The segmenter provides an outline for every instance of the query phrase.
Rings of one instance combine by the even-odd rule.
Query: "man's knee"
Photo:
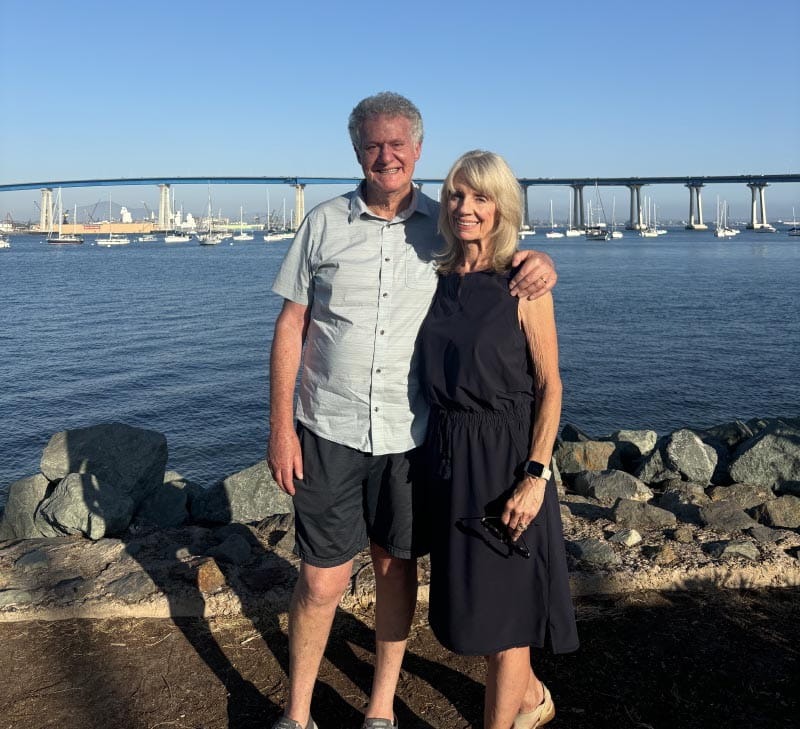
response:
[[[301,569],[297,587],[300,599],[305,602],[320,606],[338,604],[349,583],[352,570],[352,560],[347,563],[334,567],[317,567],[303,563]]]

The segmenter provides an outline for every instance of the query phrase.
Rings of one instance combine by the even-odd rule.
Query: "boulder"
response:
[[[214,558],[219,561],[240,565],[246,563],[250,560],[252,555],[250,542],[242,536],[237,534],[231,534],[220,544],[207,550],[206,555]]]
[[[621,544],[627,547],[631,547],[637,545],[642,541],[642,537],[639,532],[634,529],[624,528],[612,535],[609,539],[609,542]]]
[[[120,535],[130,523],[134,508],[133,502],[127,494],[119,491],[112,485],[101,483],[93,473],[72,473],[65,476],[56,486],[50,495],[42,501],[35,515],[35,526],[43,534],[48,528],[55,531],[56,535],[80,535],[96,540],[109,535]]]
[[[655,484],[670,480],[682,480],[681,473],[678,471],[669,467],[664,456],[664,449],[667,436],[658,439],[656,446],[651,453],[643,458],[638,468],[634,471],[634,475],[642,481],[648,484]]]
[[[674,548],[671,543],[667,542],[659,545],[650,545],[643,548],[643,554],[655,564],[662,565],[667,565],[671,564],[677,560],[677,555]]]
[[[667,483],[664,491],[658,499],[658,506],[672,512],[682,521],[697,524],[701,523],[699,511],[699,507],[710,502],[701,484],[687,482],[679,482],[674,480]]]
[[[759,507],[758,512],[761,521],[772,527],[794,529],[800,527],[800,498],[790,495],[783,495],[764,503]]]
[[[774,499],[775,495],[773,491],[767,487],[751,484],[735,483],[727,486],[716,486],[710,490],[708,495],[712,501],[728,500],[738,504],[741,509],[750,509],[759,506],[768,500]]]
[[[137,524],[157,526],[164,528],[184,525],[189,518],[188,505],[188,495],[191,488],[190,482],[174,471],[169,471],[164,476],[163,484],[145,497],[141,503],[134,519]]]
[[[700,516],[702,523],[718,532],[727,533],[733,533],[754,527],[758,524],[745,513],[738,504],[732,501],[715,501],[700,508]]]
[[[652,452],[656,445],[658,437],[656,432],[651,430],[623,430],[616,431],[610,436],[609,440],[620,443],[628,443],[635,448],[636,453],[640,457],[649,455]]]
[[[666,465],[671,469],[678,472],[684,480],[705,484],[710,482],[717,463],[717,454],[713,447],[705,443],[689,429],[682,429],[671,434],[665,444]]]
[[[753,431],[747,424],[740,420],[736,420],[701,430],[693,431],[702,439],[707,442],[705,437],[709,437],[717,440],[724,444],[729,451],[735,450],[741,443],[754,435]]]
[[[565,424],[562,429],[560,436],[560,440],[568,442],[582,442],[594,440],[594,439],[576,426],[569,424]]]
[[[745,558],[757,562],[760,558],[760,553],[758,549],[752,542],[743,540],[734,540],[719,543],[714,545],[712,549],[712,553],[716,558],[725,559],[736,557]]]
[[[614,508],[612,513],[614,521],[621,526],[640,530],[661,529],[675,526],[677,522],[675,515],[667,510],[643,502],[627,499],[620,499]]]
[[[781,483],[800,480],[800,430],[781,421],[773,421],[766,425],[758,434],[742,443],[734,453],[730,467],[730,474],[733,480],[737,482],[756,484],[772,488],[779,487]]]
[[[653,497],[653,493],[643,482],[626,472],[614,469],[600,471],[583,471],[574,476],[573,488],[579,494],[596,499],[600,503],[607,506],[612,506],[620,497],[640,501],[647,501]]]
[[[53,481],[64,478],[69,474],[91,474],[106,488],[113,488],[115,493],[128,498],[132,506],[130,518],[147,495],[163,484],[164,474],[167,458],[167,443],[164,435],[155,431],[138,428],[119,423],[111,423],[60,432],[52,436],[42,455],[40,470],[48,480]]]
[[[8,490],[8,499],[0,521],[0,540],[15,539],[23,539],[47,536],[55,536],[48,528],[47,533],[42,533],[35,524],[34,517],[37,508],[46,495],[49,487],[49,482],[41,473],[17,481],[11,484]]]
[[[578,559],[586,564],[596,567],[604,567],[616,565],[621,563],[621,558],[611,545],[600,539],[590,538],[574,541],[567,541],[567,550]]]
[[[575,442],[563,441],[557,446],[554,456],[559,470],[563,477],[569,481],[573,474],[583,471],[601,471],[620,467],[621,463],[616,444],[611,442],[593,441],[587,441]]]
[[[192,519],[202,522],[221,523],[235,522],[246,523],[260,521],[271,515],[293,512],[291,497],[279,488],[272,477],[266,462],[262,460],[253,466],[227,478],[200,494],[196,494],[190,504]]]

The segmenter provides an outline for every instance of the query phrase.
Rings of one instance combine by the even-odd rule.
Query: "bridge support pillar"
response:
[[[584,185],[575,184],[571,185],[574,191],[573,200],[573,219],[575,227],[582,231],[585,230],[586,225],[585,220],[585,214],[583,194]]]
[[[172,229],[172,224],[173,216],[171,208],[170,193],[170,184],[159,184],[160,199],[159,204],[158,228],[163,231]]]
[[[305,184],[295,184],[295,202],[294,211],[293,230],[297,230],[297,229],[305,216],[304,207],[304,192]]]
[[[708,226],[703,221],[702,205],[701,190],[704,185],[701,183],[687,183],[686,185],[689,190],[690,201],[689,210],[689,223],[684,227],[688,230],[707,230]]]
[[[528,184],[521,185],[522,191],[523,212],[522,217],[521,228],[524,230],[530,230],[530,226],[528,192],[529,186]]]
[[[641,189],[643,185],[639,184],[631,184],[627,185],[630,191],[630,216],[625,229],[632,230],[640,230],[645,227],[643,219],[643,211],[641,197]]]
[[[41,188],[40,222],[39,226],[41,232],[48,232],[51,230],[53,222],[53,211],[52,188]]]
[[[747,185],[751,190],[751,211],[750,222],[746,228],[756,230],[766,228],[768,229],[772,227],[768,222],[766,212],[765,188],[767,187],[767,183],[748,183]],[[757,209],[757,200],[756,193],[758,190],[758,200],[760,203],[760,221],[758,220]]]

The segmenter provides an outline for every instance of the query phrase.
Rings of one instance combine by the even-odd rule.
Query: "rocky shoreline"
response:
[[[263,461],[206,489],[166,470],[167,442],[162,434],[117,423],[55,433],[42,454],[40,472],[9,485],[9,498],[0,521],[0,622],[82,618],[251,615],[263,609],[285,611],[297,572],[290,499],[277,488]],[[733,421],[707,429],[682,429],[659,438],[652,430],[622,430],[606,437],[593,437],[568,424],[562,430],[554,456],[574,596],[656,589],[699,590],[708,587],[752,588],[800,585],[800,417]],[[345,609],[368,608],[374,600],[374,582],[367,552],[357,555],[351,586],[341,603]],[[428,562],[419,560],[420,600],[427,600]]]

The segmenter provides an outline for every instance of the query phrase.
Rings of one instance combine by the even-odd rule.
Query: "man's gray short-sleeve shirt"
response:
[[[415,189],[410,206],[389,222],[368,210],[360,188],[315,207],[302,223],[273,284],[274,293],[311,308],[296,412],[298,420],[323,438],[375,455],[403,452],[423,443],[428,413],[414,363],[414,348],[418,330],[427,312],[437,283],[433,255],[442,244],[437,232],[438,204]]]

